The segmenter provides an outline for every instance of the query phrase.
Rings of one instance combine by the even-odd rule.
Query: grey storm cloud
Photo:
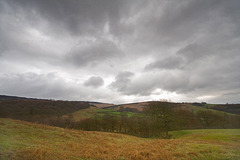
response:
[[[156,61],[151,63],[146,66],[145,67],[146,70],[150,70],[155,68],[158,69],[175,69],[179,68],[180,69],[184,66],[180,66],[183,64],[183,60],[182,57],[175,56],[173,57],[168,57],[164,59]]]
[[[84,86],[88,86],[92,87],[97,88],[103,85],[104,84],[104,80],[100,77],[96,76],[94,76],[90,77],[87,81],[84,82]]]
[[[82,1],[74,0],[53,0],[49,1],[29,0],[11,0],[7,2],[7,6],[20,12],[24,10],[27,15],[31,20],[38,19],[44,19],[46,27],[49,27],[50,31],[59,34],[67,31],[67,32],[73,36],[79,35],[94,34],[100,34],[101,28],[102,30],[108,21],[114,28],[110,27],[113,32],[118,32],[118,30],[121,30],[121,23],[118,22],[124,15],[127,16],[131,10],[132,5],[139,3],[139,2],[120,0],[113,1],[109,0],[101,0],[97,1],[93,0]]]
[[[210,53],[211,55],[212,49],[208,48],[205,47],[207,46],[201,46],[197,44],[189,44],[185,47],[180,49],[177,53],[177,54],[181,55],[190,61],[196,60],[197,58],[197,60],[201,58],[201,57],[208,56]]]
[[[153,9],[151,10],[152,14],[147,14],[141,18],[145,20],[145,25],[140,25],[141,29],[140,30],[145,38],[143,39],[145,44],[149,42],[153,44],[160,45],[169,44],[173,45],[181,43],[187,40],[194,40],[199,38],[199,33],[203,34],[213,34],[219,31],[223,33],[227,31],[229,26],[225,23],[238,23],[239,21],[236,15],[239,11],[237,6],[239,6],[239,2],[235,0],[231,1],[231,3],[228,1],[214,0],[210,1],[206,0],[199,1],[195,0],[191,0],[182,2],[176,1],[168,1],[162,5],[157,2],[153,3],[151,7]],[[224,23],[222,23],[222,19],[226,19]],[[153,14],[158,12],[160,14]],[[155,42],[151,42],[152,41],[157,41]]]
[[[89,64],[89,63],[92,64],[96,62],[110,60],[108,59],[115,58],[119,58],[124,55],[122,51],[117,47],[117,45],[110,41],[104,40],[101,39],[93,42],[89,42],[87,45],[83,46],[82,47],[80,43],[76,46],[67,54],[65,59],[72,64],[76,65],[77,66],[83,66]]]
[[[123,94],[130,95],[149,96],[157,89],[163,89],[169,91],[177,91],[183,89],[181,88],[185,88],[189,81],[188,77],[183,77],[179,79],[180,76],[183,76],[181,72],[179,73],[175,73],[173,74],[168,71],[164,71],[164,72],[160,74],[158,73],[145,73],[140,76],[141,77],[136,77],[131,79],[129,78],[133,76],[121,76],[123,78],[117,78],[118,76],[116,77],[116,81],[111,84],[112,87],[118,89],[118,91],[122,93]]]
[[[157,90],[162,90],[182,96],[183,101],[191,97],[193,101],[197,101],[199,97],[214,97],[210,99],[205,99],[212,102],[225,103],[226,101],[234,103],[239,102],[240,82],[239,84],[240,74],[239,70],[240,66],[240,17],[240,0],[189,0],[181,1],[177,0],[165,1],[154,0],[150,1],[118,0],[53,0],[49,1],[43,0],[0,0],[0,94],[22,95],[27,96],[77,99],[79,96],[102,101],[107,100],[103,95],[112,96],[110,102],[130,101],[132,96],[139,100],[150,100]],[[93,89],[97,90],[94,94]],[[91,75],[99,75],[97,77]]]
[[[118,73],[116,77],[115,76],[115,81],[111,83],[110,87],[116,89],[120,92],[124,92],[128,90],[127,89],[131,81],[131,79],[134,75],[134,73],[133,72],[125,71],[121,71],[123,72]]]

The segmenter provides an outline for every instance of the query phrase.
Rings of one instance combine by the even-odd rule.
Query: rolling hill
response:
[[[22,121],[3,118],[0,118],[0,159],[4,160],[13,159],[19,160],[23,159],[28,160],[32,160],[36,159],[41,160],[69,159],[90,160],[137,160],[151,160],[194,159],[202,160],[209,159],[216,159],[220,160],[233,159],[240,159],[240,154],[239,150],[240,144],[240,130],[238,129],[216,130],[194,130],[176,131],[171,133],[175,139],[148,139],[113,133],[81,131],[77,130],[66,129]]]
[[[83,101],[66,101],[58,100],[42,99],[22,97],[2,95],[0,95],[0,110],[2,114],[0,112],[0,118],[4,115],[10,115],[10,112],[13,113],[11,110],[19,111],[24,112],[30,112],[29,110],[37,109],[36,114],[38,114],[37,110],[45,110],[40,112],[40,114],[45,114],[42,112],[46,111],[46,114],[61,115],[67,115],[78,111],[84,109],[91,107],[95,107],[95,109],[109,109],[114,111],[127,112],[142,112],[144,107],[148,105],[151,101],[132,103],[122,104],[116,105],[108,103],[95,102]],[[181,108],[184,109],[189,110],[194,112],[199,110],[212,111],[221,111],[218,113],[227,113],[236,114],[240,115],[240,104],[214,104],[198,103],[179,103]],[[28,113],[23,113],[23,115]]]
[[[139,131],[144,130],[147,132],[146,129],[154,125],[149,118],[143,111],[144,107],[152,102],[143,102],[126,104],[116,105],[105,103],[94,102],[74,101],[49,100],[10,96],[0,96],[2,98],[0,101],[0,117],[5,118],[10,118],[51,125],[66,128],[71,128],[96,131],[105,131],[125,133],[134,135],[143,136]],[[202,103],[174,103],[176,110],[174,121],[175,121],[175,126],[171,127],[171,130],[182,129],[221,128],[240,128],[240,118],[238,114],[229,113],[238,109],[238,105],[231,106],[229,111],[227,105],[218,105]],[[220,107],[223,106],[225,110],[216,110]],[[134,131],[132,125],[136,126]],[[149,127],[142,128],[145,125]],[[147,133],[144,133],[145,137]],[[136,128],[141,128],[140,130]]]

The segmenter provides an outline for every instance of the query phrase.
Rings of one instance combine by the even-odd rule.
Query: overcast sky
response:
[[[42,98],[69,100],[96,101],[114,103],[121,103],[165,99],[173,101],[179,101],[219,103],[240,103],[240,0],[234,0],[0,0],[0,94]]]

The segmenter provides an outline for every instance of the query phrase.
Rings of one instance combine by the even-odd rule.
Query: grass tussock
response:
[[[191,130],[177,133],[177,132],[170,133],[177,139],[145,139],[121,134],[98,132],[92,132],[73,130],[26,122],[7,119],[0,119],[0,159],[31,160],[53,160],[57,159],[61,160],[68,159],[93,160],[93,159],[100,160],[155,160],[202,159],[240,159],[240,154],[238,148],[240,148],[240,130],[223,130],[221,133],[216,130]],[[225,135],[229,138],[224,138],[221,140],[215,137],[224,137],[221,135]]]

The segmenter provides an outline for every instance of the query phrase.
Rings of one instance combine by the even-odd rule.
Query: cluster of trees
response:
[[[125,115],[121,115],[118,117],[111,115],[107,114],[101,117],[97,117],[86,119],[82,121],[74,123],[74,128],[83,130],[94,131],[98,131],[113,132],[129,134],[142,137],[150,137],[154,136],[154,132],[151,129],[154,125],[150,118],[142,116],[135,116],[129,117]]]

